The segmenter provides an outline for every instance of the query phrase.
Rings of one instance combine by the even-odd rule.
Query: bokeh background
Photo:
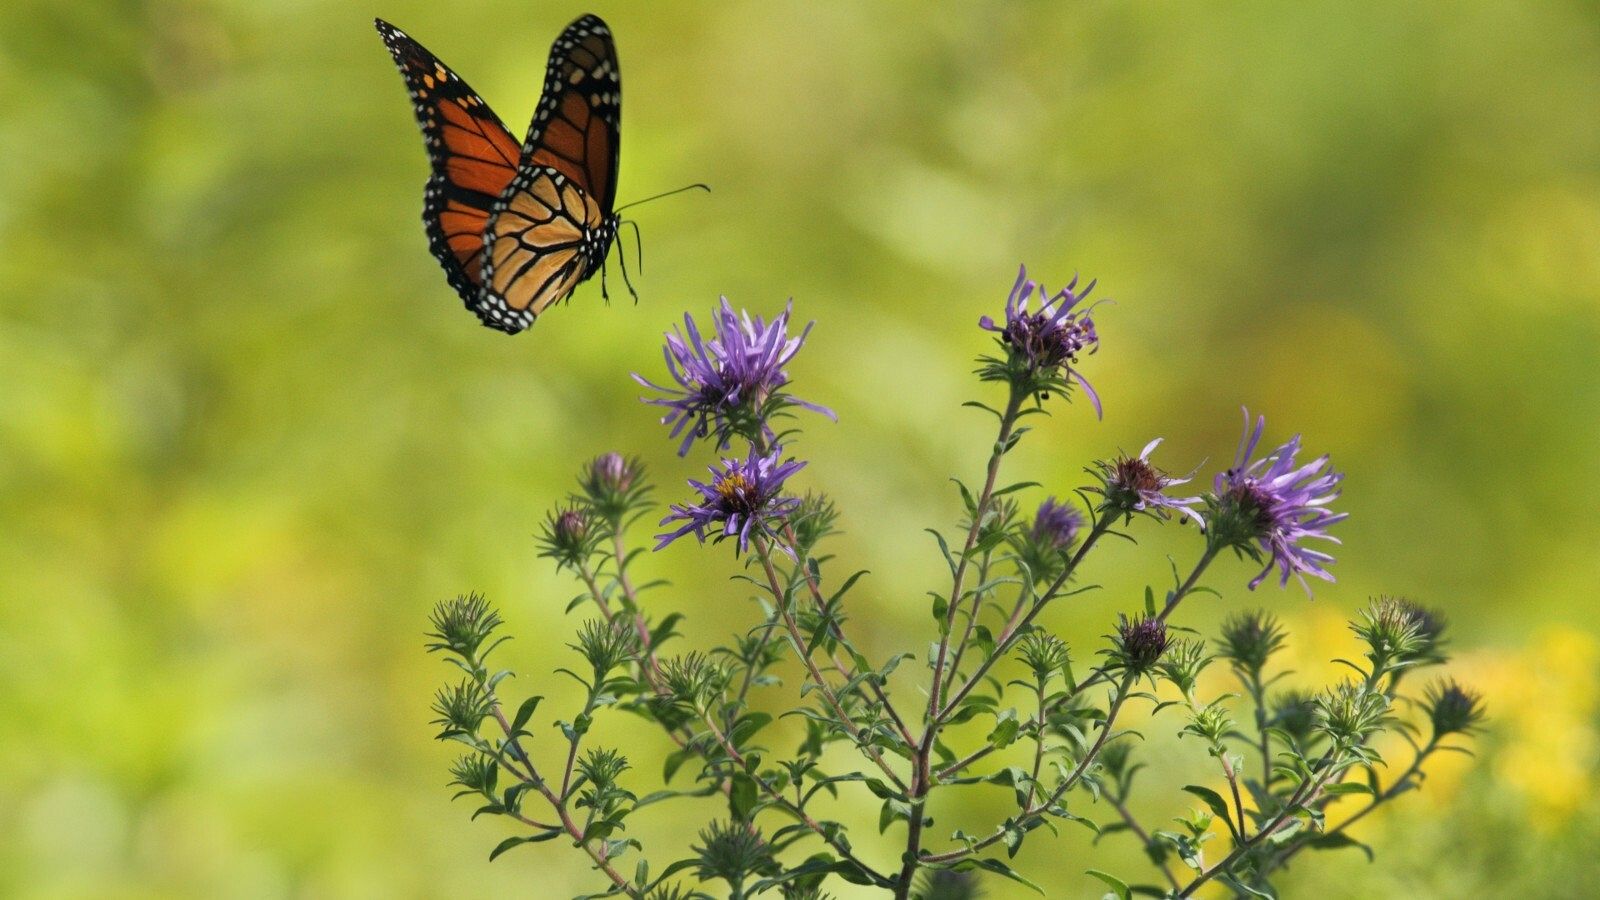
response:
[[[771,313],[788,297],[818,328],[792,371],[799,393],[838,410],[839,424],[809,423],[803,484],[835,493],[845,510],[841,563],[872,568],[852,614],[875,655],[925,646],[938,557],[921,529],[956,517],[947,475],[976,472],[990,439],[987,422],[958,403],[985,394],[967,374],[1020,261],[1053,283],[1080,271],[1102,280],[1101,351],[1086,367],[1107,401],[1103,423],[1082,404],[1063,408],[1019,450],[1015,469],[1067,494],[1087,461],[1165,434],[1164,462],[1210,473],[1232,454],[1241,403],[1268,414],[1272,437],[1300,431],[1348,472],[1338,584],[1247,593],[1245,564],[1214,569],[1223,597],[1193,600],[1189,625],[1259,602],[1291,621],[1293,664],[1309,682],[1350,646],[1341,621],[1374,593],[1403,593],[1444,609],[1454,624],[1455,673],[1485,691],[1495,721],[1475,767],[1451,760],[1426,787],[1360,830],[1380,861],[1349,851],[1306,858],[1288,881],[1289,897],[1583,897],[1600,881],[1600,642],[1600,115],[1600,14],[1593,3],[1000,4],[846,3],[629,4],[13,0],[0,8],[0,866],[0,895],[28,897],[565,896],[595,884],[572,851],[548,843],[485,862],[505,829],[447,800],[447,748],[431,742],[426,705],[447,671],[421,651],[425,612],[439,598],[480,589],[501,605],[516,637],[503,658],[558,710],[572,585],[537,560],[531,535],[585,458],[612,448],[643,454],[673,499],[704,456],[678,461],[627,374],[660,372],[659,332],[722,295]],[[643,206],[642,302],[601,304],[596,285],[513,340],[479,327],[445,285],[416,221],[426,167],[406,96],[369,19],[380,13],[418,37],[474,84],[519,134],[534,104],[550,39],[588,7],[613,24],[626,77],[622,199],[705,180],[715,191]],[[755,615],[729,554],[680,543],[643,564],[676,584],[651,602],[690,613],[681,647],[707,647]],[[1090,577],[1106,588],[1052,614],[1087,659],[1110,617],[1195,551],[1192,533],[1143,529],[1143,546],[1106,550]],[[1018,863],[1055,897],[1099,896],[1091,865],[1142,880],[1141,855],[1124,835],[1092,848],[1072,835],[1031,839]],[[1207,769],[1196,748],[1157,736],[1150,749],[1178,769],[1148,784],[1135,805],[1152,822],[1186,811],[1173,788]],[[661,738],[622,720],[600,734],[634,751],[645,791],[658,773]],[[662,864],[684,845],[691,810],[639,823]],[[937,834],[994,820],[1004,792],[941,811]],[[857,845],[892,860],[861,800]],[[1028,895],[996,881],[990,897]]]

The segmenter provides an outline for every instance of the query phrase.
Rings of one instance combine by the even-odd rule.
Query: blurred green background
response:
[[[990,439],[968,371],[987,345],[974,320],[1000,306],[1020,260],[1052,284],[1079,270],[1102,281],[1101,352],[1085,366],[1106,399],[1106,420],[1067,406],[1025,442],[1014,469],[1068,494],[1086,461],[1166,435],[1160,462],[1212,472],[1232,454],[1241,402],[1267,413],[1273,438],[1299,431],[1347,471],[1338,585],[1246,593],[1247,565],[1219,566],[1187,623],[1211,626],[1222,610],[1262,602],[1292,621],[1295,662],[1309,678],[1349,646],[1340,620],[1380,591],[1441,606],[1455,623],[1456,672],[1487,692],[1495,724],[1477,768],[1457,764],[1361,832],[1380,855],[1322,854],[1295,868],[1289,897],[1582,897],[1599,881],[1600,519],[1600,12],[1594,3],[884,4],[593,4],[616,30],[626,83],[621,199],[704,180],[716,191],[645,206],[642,302],[602,304],[594,284],[514,340],[479,327],[445,285],[416,221],[426,166],[405,92],[369,19],[391,18],[465,75],[521,136],[556,31],[586,7],[560,4],[14,0],[0,8],[0,895],[33,897],[564,896],[594,884],[573,852],[549,843],[485,862],[504,829],[447,800],[444,747],[430,741],[427,702],[447,671],[421,651],[425,611],[440,598],[476,588],[501,605],[517,637],[503,657],[557,711],[571,585],[536,559],[531,534],[584,459],[611,448],[644,454],[673,500],[704,454],[677,461],[627,372],[660,373],[659,332],[720,295],[771,313],[788,297],[818,328],[792,370],[799,394],[837,409],[840,423],[809,422],[803,485],[832,491],[844,506],[842,564],[870,567],[852,615],[875,655],[922,647],[931,632],[924,595],[941,565],[921,528],[956,517],[947,475],[975,473]],[[683,647],[706,647],[755,615],[728,554],[681,543],[643,563],[677,585],[650,602],[690,612]],[[1107,589],[1052,613],[1088,659],[1109,617],[1195,552],[1191,534],[1142,529],[1143,546],[1106,550],[1089,576]],[[1018,863],[1055,897],[1099,896],[1089,866],[1143,878],[1139,851],[1123,836],[1091,849],[1072,835],[1030,841]],[[1177,767],[1136,798],[1153,821],[1186,811],[1173,788],[1205,768],[1195,747],[1158,739],[1152,749]],[[624,719],[600,735],[636,753],[640,789],[651,790],[664,740]],[[938,837],[993,821],[1004,795],[940,811]],[[661,865],[687,841],[672,814],[639,823]],[[881,860],[895,855],[864,801],[856,842]]]

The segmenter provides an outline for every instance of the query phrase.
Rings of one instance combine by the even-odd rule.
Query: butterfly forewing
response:
[[[609,27],[595,15],[585,15],[572,22],[552,45],[542,96],[522,147],[522,165],[548,165],[572,179],[594,196],[606,215],[614,208],[620,134],[621,80],[615,47]]]
[[[469,309],[477,310],[481,294],[483,237],[494,202],[515,177],[522,148],[493,111],[467,83],[403,31],[380,19],[375,25],[405,79],[433,169],[425,190],[423,218],[432,252],[446,272],[447,279]]]

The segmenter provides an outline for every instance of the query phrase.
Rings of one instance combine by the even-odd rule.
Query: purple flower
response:
[[[789,383],[785,367],[799,351],[812,325],[808,324],[798,337],[787,336],[793,301],[771,323],[742,311],[735,311],[724,296],[712,314],[715,336],[704,340],[691,315],[684,315],[684,328],[665,334],[664,357],[676,387],[660,386],[634,373],[637,383],[666,395],[644,401],[668,409],[661,423],[671,425],[673,438],[683,435],[678,455],[686,455],[694,439],[715,436],[718,449],[725,448],[735,434],[754,440],[775,438],[768,421],[787,406],[798,406],[837,419],[829,409],[800,400],[780,390]]]
[[[1200,497],[1169,497],[1163,492],[1168,488],[1188,483],[1194,473],[1177,479],[1151,463],[1148,457],[1163,439],[1157,438],[1147,444],[1137,457],[1120,456],[1115,461],[1098,463],[1102,487],[1094,489],[1105,497],[1104,508],[1116,514],[1130,515],[1140,511],[1164,519],[1174,512],[1190,518],[1203,527],[1205,521],[1193,507],[1202,502]]]
[[[979,318],[980,328],[999,333],[1001,342],[1007,349],[1008,359],[1005,363],[984,368],[984,377],[1024,384],[1033,393],[1056,384],[1063,387],[1067,378],[1082,386],[1098,416],[1102,415],[1100,399],[1090,384],[1075,368],[1080,352],[1094,353],[1098,347],[1098,337],[1090,311],[1075,309],[1095,287],[1093,280],[1078,293],[1076,276],[1060,291],[1051,296],[1043,285],[1029,280],[1024,265],[1008,298],[1005,309],[1005,325],[999,326],[989,315]],[[1029,298],[1037,288],[1040,305],[1038,311],[1029,311]]]
[[[703,543],[707,529],[719,526],[713,541],[735,537],[739,553],[747,552],[751,537],[769,533],[774,521],[784,519],[801,504],[798,498],[780,496],[785,480],[806,464],[792,459],[778,462],[783,448],[775,446],[764,456],[753,443],[746,459],[723,459],[720,466],[709,467],[712,477],[709,484],[690,479],[689,484],[702,495],[696,504],[674,504],[660,525],[684,522],[676,531],[660,534],[655,549],[659,550],[678,538],[692,532]]]
[[[1031,534],[1033,542],[1041,548],[1058,552],[1066,550],[1075,542],[1083,523],[1083,516],[1070,505],[1057,503],[1053,496],[1042,503],[1037,511]]]
[[[1331,582],[1335,579],[1324,567],[1333,561],[1332,555],[1301,545],[1308,537],[1339,543],[1338,539],[1326,533],[1328,527],[1348,517],[1346,513],[1334,513],[1326,507],[1338,497],[1342,474],[1334,471],[1326,454],[1302,466],[1295,461],[1302,447],[1299,434],[1262,457],[1251,462],[1264,430],[1264,417],[1258,417],[1252,430],[1246,409],[1244,431],[1234,466],[1215,477],[1213,495],[1207,499],[1212,508],[1212,536],[1221,545],[1243,549],[1260,558],[1256,546],[1268,556],[1265,568],[1248,584],[1254,590],[1275,567],[1281,572],[1280,584],[1285,586],[1291,576],[1297,577],[1310,593],[1303,576],[1307,573]]]

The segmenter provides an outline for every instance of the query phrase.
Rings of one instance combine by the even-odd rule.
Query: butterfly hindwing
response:
[[[595,254],[605,252],[597,236],[606,233],[606,225],[595,199],[555,167],[537,166],[518,174],[490,220],[486,241],[487,253],[484,260],[484,303],[480,313],[486,324],[505,330],[524,330],[546,307],[567,297],[574,288],[593,273]]]

